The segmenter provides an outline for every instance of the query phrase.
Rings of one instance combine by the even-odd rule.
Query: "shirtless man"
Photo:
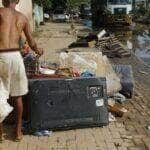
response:
[[[18,0],[2,0],[2,1],[4,8],[0,8],[0,81],[0,85],[4,85],[5,89],[5,94],[7,90],[7,97],[11,96],[14,101],[16,105],[15,105],[17,109],[17,117],[16,136],[16,140],[21,140],[22,138],[22,133],[21,129],[22,125],[22,114],[23,110],[22,101],[22,96],[28,93],[28,89],[27,79],[26,75],[22,57],[21,56],[19,46],[19,41],[21,37],[22,32],[24,32],[30,47],[34,51],[39,55],[43,55],[43,51],[37,48],[37,46],[33,38],[32,37],[30,28],[29,23],[27,19],[24,15],[19,12],[15,10],[16,4],[20,1]],[[3,136],[2,135],[3,131],[2,126],[2,122],[0,125],[0,139],[2,140]]]

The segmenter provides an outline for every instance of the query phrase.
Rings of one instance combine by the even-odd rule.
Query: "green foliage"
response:
[[[55,10],[57,8],[61,8],[66,9],[67,7],[67,0],[51,0],[52,2],[52,9]]]
[[[85,4],[89,4],[90,2],[90,0],[68,0],[67,2],[67,6],[71,9],[73,9],[80,6],[80,5],[84,3]]]
[[[41,5],[45,8],[43,9],[50,9],[52,6],[52,0],[33,0],[33,2],[39,5]]]
[[[39,5],[41,5],[45,8],[48,9],[52,9],[50,8],[55,9],[57,7],[61,7],[65,9],[69,8],[67,9],[73,9],[79,6],[83,3],[87,4],[91,1],[89,0],[33,0],[33,2]]]
[[[34,0],[33,2],[39,5],[41,5],[41,0]]]

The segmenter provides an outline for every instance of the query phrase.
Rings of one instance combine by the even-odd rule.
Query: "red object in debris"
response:
[[[73,72],[73,77],[80,77],[80,74],[77,72]]]
[[[73,77],[80,77],[80,74],[78,70],[77,69],[73,69]]]
[[[29,53],[30,49],[29,45],[26,43],[25,43],[23,47],[23,55],[25,56]]]

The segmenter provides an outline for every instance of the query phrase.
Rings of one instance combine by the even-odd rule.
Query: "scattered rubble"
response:
[[[150,130],[150,126],[149,124],[146,128],[149,130]]]
[[[116,117],[123,117],[124,113],[128,112],[126,111],[128,110],[121,105],[117,103],[116,104],[112,106],[110,105],[108,105],[109,112],[110,112]]]
[[[114,115],[113,116],[111,112],[109,112],[109,122],[113,122],[117,120],[116,119]]]
[[[114,143],[116,147],[121,147],[123,145],[121,143],[117,142]]]
[[[121,58],[125,57],[129,57],[131,56],[131,52],[124,47],[118,39],[118,38],[113,35],[109,35],[109,33],[108,33],[104,30],[103,30],[97,34],[97,35],[93,33],[89,33],[89,35],[81,37],[80,35],[79,39],[75,42],[74,42],[68,46],[70,47],[68,48],[83,47],[96,47],[98,51],[101,51],[104,55],[108,55],[106,56],[112,58],[117,57]]]
[[[112,35],[108,37],[101,38],[96,45],[96,47],[101,49],[103,53],[104,54],[111,58],[118,57],[120,58],[125,57],[129,57],[131,56],[131,52],[128,50],[124,48],[124,47],[119,40],[114,36]]]
[[[122,135],[121,138],[123,139],[127,139],[132,140],[134,138],[132,136],[128,135]]]

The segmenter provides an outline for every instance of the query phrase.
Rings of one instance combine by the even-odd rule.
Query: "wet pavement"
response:
[[[112,31],[119,39],[127,49],[128,49],[133,53],[139,58],[143,60],[146,64],[150,65],[150,26],[142,25],[140,23],[129,28],[117,28]]]
[[[141,59],[147,64],[150,65],[150,25],[134,24],[134,22],[132,27],[116,27],[109,29],[112,32],[117,36],[119,37],[120,41],[122,41],[126,48],[127,48],[134,53],[135,53],[136,56]],[[92,22],[89,20],[83,20],[83,24],[89,28],[92,28]]]

